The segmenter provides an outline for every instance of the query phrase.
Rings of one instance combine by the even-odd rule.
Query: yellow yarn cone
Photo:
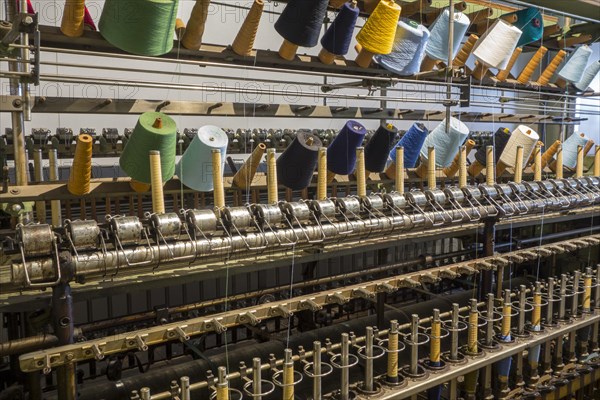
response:
[[[401,10],[400,6],[394,2],[389,0],[381,0],[358,34],[356,38],[362,48],[355,61],[360,66],[364,68],[369,66],[374,54],[388,54],[392,51],[397,25]]]
[[[266,146],[264,143],[260,143],[255,149],[250,156],[246,161],[242,167],[238,170],[233,179],[234,184],[238,187],[244,189],[251,186],[252,181],[259,166],[263,156],[266,150]]]
[[[67,187],[71,194],[79,196],[87,194],[90,192],[91,169],[92,161],[92,154],[93,140],[92,136],[86,134],[78,135],[74,158]]]
[[[142,193],[146,192],[150,190],[151,186],[150,184],[143,183],[132,179],[130,182],[130,186],[134,191],[138,193]]]
[[[541,46],[536,52],[527,64],[517,79],[518,82],[522,84],[527,84],[533,73],[538,66],[542,59],[542,57],[547,53],[547,47]]]
[[[264,6],[263,0],[255,0],[234,41],[232,45],[232,50],[237,54],[243,56],[247,56],[251,55],[253,49],[256,36]]]
[[[60,29],[63,34],[70,37],[78,37],[82,35],[84,30],[85,2],[85,0],[66,0]]]
[[[208,9],[210,4],[210,0],[197,0],[194,6],[184,34],[181,42],[184,47],[191,50],[196,50],[200,49],[202,43],[202,39],[208,14]]]
[[[567,53],[563,50],[560,50],[552,60],[543,72],[537,81],[537,83],[544,86],[547,85],[554,74],[559,65],[561,64]]]

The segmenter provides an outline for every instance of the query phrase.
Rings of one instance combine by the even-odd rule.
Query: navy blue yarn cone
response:
[[[339,175],[347,175],[354,171],[356,160],[356,148],[362,145],[366,132],[366,128],[361,124],[356,121],[350,120],[344,126],[329,146],[327,152],[327,162],[328,170]]]
[[[533,7],[525,8],[509,14],[507,15],[517,15],[518,20],[513,25],[521,30],[522,34],[517,44],[517,47],[521,47],[530,43],[535,42],[541,39],[543,35],[543,20],[539,9]]]
[[[503,131],[507,128],[501,127],[494,133],[494,139],[493,143],[494,147],[494,153],[495,163],[497,164],[499,160],[500,156],[502,152],[506,146],[510,137],[510,133],[506,133]],[[480,146],[477,150],[474,157],[481,165],[486,165],[486,146]]]
[[[300,190],[306,188],[310,184],[318,159],[318,151],[322,144],[319,138],[308,131],[299,131],[293,141],[277,159],[277,168],[278,182],[288,188],[294,190]],[[313,140],[311,145],[306,144],[309,137]]]
[[[441,396],[442,389],[442,385],[438,385],[438,386],[431,388],[428,391],[428,400],[440,400]]]
[[[392,126],[389,130],[387,126],[381,125],[376,131],[365,147],[365,166],[367,171],[374,172],[383,172],[386,164],[388,155],[394,144],[397,133],[397,129]]]
[[[395,163],[396,161],[396,147],[400,146],[404,146],[404,168],[414,168],[419,158],[420,151],[429,132],[427,128],[421,123],[414,123],[391,150],[388,157]]]
[[[329,53],[340,56],[347,55],[354,32],[354,28],[359,14],[359,7],[352,7],[349,3],[345,3],[341,8],[337,16],[325,33],[321,40],[321,44]]]
[[[321,29],[327,9],[328,4],[328,0],[290,0],[275,24],[275,29],[283,38],[296,45],[304,47],[313,47],[317,45]]]

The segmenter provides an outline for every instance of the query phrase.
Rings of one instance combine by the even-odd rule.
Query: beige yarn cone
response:
[[[208,9],[210,4],[210,0],[197,0],[194,6],[184,34],[181,42],[184,47],[191,50],[196,50],[200,49],[208,15]]]
[[[237,35],[232,45],[232,48],[235,53],[242,56],[247,56],[251,55],[253,49],[256,36],[264,6],[264,0],[255,0]]]

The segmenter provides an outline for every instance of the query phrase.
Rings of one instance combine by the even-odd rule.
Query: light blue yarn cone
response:
[[[585,91],[590,85],[600,71],[600,60],[593,62],[586,68],[582,77],[579,82],[575,83],[574,86],[581,91]]]
[[[430,37],[430,33],[428,29],[414,21],[402,18],[398,23],[392,51],[389,55],[377,55],[373,58],[386,69],[401,76],[408,76],[416,74],[420,69],[420,65],[424,57],[425,48]]]
[[[576,49],[574,53],[570,56],[564,65],[558,73],[558,76],[567,81],[575,83],[581,81],[591,54],[593,53],[590,47],[586,45],[582,45]]]
[[[432,59],[437,60],[448,60],[449,21],[449,10],[446,8],[437,18],[430,27],[430,38],[425,49],[426,54]],[[460,12],[455,12],[454,19],[454,36],[452,54],[453,59],[461,45],[462,40],[470,24],[469,18],[464,14]]]
[[[429,147],[434,147],[436,155],[436,165],[439,167],[446,167],[451,164],[460,147],[468,137],[470,132],[468,127],[462,122],[452,116],[450,123],[450,129],[448,133],[446,131],[446,120],[442,121],[427,137],[421,149],[421,155],[425,158],[427,158]]]

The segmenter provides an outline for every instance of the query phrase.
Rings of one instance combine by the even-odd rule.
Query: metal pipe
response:
[[[579,270],[575,270],[574,272],[573,283],[573,293],[571,305],[571,316],[572,318],[576,318],[578,314],[579,298],[579,290],[581,275],[581,271]]]
[[[518,325],[517,330],[520,335],[523,335],[525,331],[525,319],[526,315],[525,311],[526,303],[526,286],[520,284],[519,293],[519,312]]]
[[[564,320],[566,315],[566,290],[567,278],[566,274],[561,274],[560,287],[560,291],[559,293],[560,297],[559,308],[558,319],[560,320]]]
[[[313,400],[321,400],[322,394],[321,390],[322,390],[321,380],[322,376],[321,350],[321,342],[315,341],[313,344]]]
[[[283,376],[283,400],[294,400],[294,361],[292,355],[292,350],[287,347],[284,351]]]
[[[262,372],[261,367],[262,365],[261,360],[258,356],[253,359],[253,365],[252,369],[253,377],[252,381],[253,393],[253,399],[260,400],[262,399]]]
[[[554,278],[550,277],[547,280],[547,284],[548,302],[546,310],[546,322],[548,325],[552,325],[554,321],[553,309],[554,301]]]
[[[459,305],[456,303],[452,303],[452,320],[451,322],[452,326],[451,337],[451,341],[450,360],[458,360],[458,339],[459,315],[460,317],[459,309]]]
[[[349,392],[349,385],[350,381],[349,374],[349,368],[348,368],[350,361],[349,352],[349,348],[350,342],[348,333],[342,333],[341,338],[341,367],[342,365],[341,374],[340,400],[349,400],[350,397]]]
[[[185,376],[182,376],[180,380],[180,386],[181,396],[180,400],[191,400],[190,386],[190,382],[189,377]]]
[[[493,320],[494,318],[494,294],[490,292],[487,296],[487,304],[486,315],[487,319],[486,328],[486,346],[493,346],[494,328]]]
[[[419,357],[418,348],[418,340],[419,342],[418,336],[419,318],[417,314],[412,314],[411,331],[411,350],[410,369],[410,373],[415,376],[418,375],[418,361]],[[452,307],[457,306],[455,302]]]

